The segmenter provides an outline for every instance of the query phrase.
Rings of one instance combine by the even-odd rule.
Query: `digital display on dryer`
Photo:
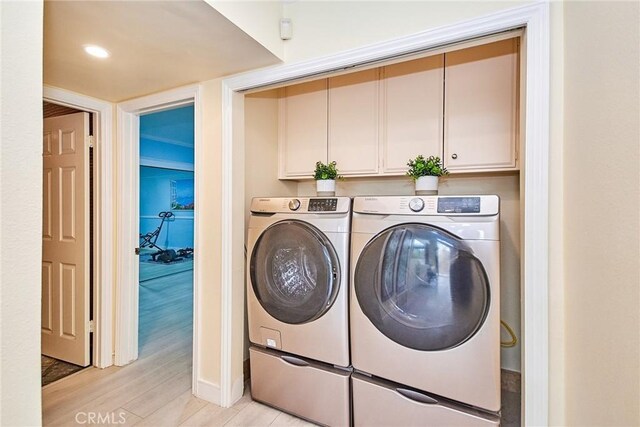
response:
[[[480,197],[440,197],[438,200],[437,213],[480,213]]]
[[[337,198],[328,198],[326,199],[310,199],[309,202],[308,211],[313,212],[318,212],[337,211]]]

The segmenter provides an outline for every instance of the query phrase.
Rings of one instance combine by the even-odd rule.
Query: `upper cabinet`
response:
[[[387,66],[382,68],[381,89],[381,132],[380,147],[382,174],[402,174],[406,172],[408,160],[420,154],[427,156],[434,155],[441,156],[442,151],[443,83],[443,75],[444,55],[437,55]]]
[[[279,178],[308,178],[312,177],[316,161],[327,162],[327,79],[298,84],[281,89],[279,104]]]
[[[518,39],[510,39],[448,53],[445,56],[445,103],[444,159],[445,165],[451,172],[468,171],[507,170],[517,168],[518,128],[518,91],[519,87],[518,72],[519,66]]]
[[[451,173],[517,170],[519,141],[519,39],[513,38],[487,44],[286,87],[280,91],[280,178],[311,178],[316,161],[336,161],[340,174],[347,176],[405,175],[408,160],[420,155],[441,157]]]
[[[339,172],[344,175],[378,174],[378,115],[379,93],[379,69],[371,69],[330,78],[328,82],[329,87],[328,160],[337,162]]]

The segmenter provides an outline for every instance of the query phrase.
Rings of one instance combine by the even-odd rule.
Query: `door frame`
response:
[[[202,89],[200,85],[191,85],[123,102],[116,105],[118,122],[117,147],[118,153],[117,174],[119,178],[117,200],[118,208],[117,281],[118,285],[115,289],[115,364],[121,367],[138,359],[138,306],[139,258],[133,250],[139,245],[139,116],[144,113],[155,112],[190,104],[194,104],[194,194],[195,198],[194,215],[193,315],[193,373],[192,386],[194,394],[197,394],[197,386],[200,373],[200,366],[198,362],[201,329],[200,302],[203,296],[199,271],[200,260],[199,217],[199,201],[202,194],[202,181],[198,175],[202,168]]]
[[[43,86],[43,100],[95,114],[94,145],[94,208],[92,213],[94,217],[93,231],[94,235],[93,256],[94,272],[93,276],[94,290],[93,304],[94,312],[94,334],[92,342],[93,350],[93,367],[104,368],[113,365],[113,309],[113,286],[115,266],[114,249],[114,242],[111,236],[115,235],[114,224],[113,195],[113,165],[114,159],[112,135],[113,131],[113,107],[112,103],[50,86]]]
[[[222,232],[221,347],[221,406],[229,406],[241,396],[235,384],[243,346],[242,331],[231,320],[244,311],[243,295],[234,290],[243,288],[243,270],[237,268],[243,259],[243,226],[238,223],[243,221],[243,204],[239,203],[244,174],[244,108],[244,91],[331,72],[475,38],[521,27],[527,28],[523,43],[526,54],[526,77],[524,108],[526,124],[524,128],[525,143],[522,174],[524,207],[522,275],[523,314],[522,393],[522,418],[525,425],[547,425],[549,417],[549,316],[548,287],[549,198],[550,96],[550,4],[545,1],[509,9],[400,38],[316,59],[269,68],[224,79],[222,83]]]

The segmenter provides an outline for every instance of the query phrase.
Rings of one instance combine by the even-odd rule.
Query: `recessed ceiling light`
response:
[[[84,48],[85,52],[90,55],[99,58],[106,58],[110,56],[110,53],[105,49],[99,46],[93,45],[85,45]]]

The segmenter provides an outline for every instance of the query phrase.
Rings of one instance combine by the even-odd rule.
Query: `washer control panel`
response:
[[[414,212],[419,212],[423,210],[425,205],[424,201],[420,198],[414,198],[409,201],[409,208]]]
[[[438,200],[437,212],[440,213],[481,213],[481,202],[480,197],[440,197]]]
[[[337,209],[337,202],[338,202],[337,198],[325,198],[317,199],[319,198],[309,199],[308,212],[335,212]]]
[[[291,199],[288,204],[289,209],[293,211],[295,211],[299,209],[301,204],[299,199]]]

